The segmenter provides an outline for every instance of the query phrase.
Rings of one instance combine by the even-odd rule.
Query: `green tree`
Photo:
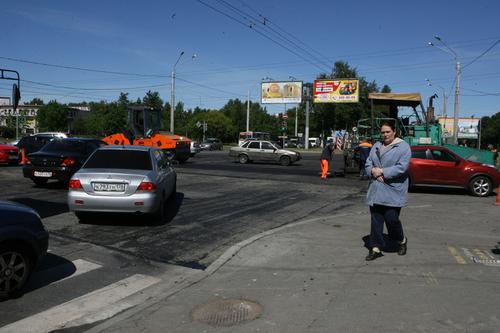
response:
[[[67,107],[63,105],[54,100],[55,101],[51,101],[46,105],[41,106],[38,112],[37,118],[39,129],[42,131],[66,131],[68,126],[68,112]]]
[[[498,148],[500,145],[500,112],[498,112],[490,117],[482,117],[481,122],[481,140],[484,145],[492,144]]]
[[[27,105],[44,105],[44,101],[42,99],[38,98],[33,98],[32,100],[26,103],[23,104]]]
[[[148,91],[142,101],[142,103],[146,106],[156,109],[162,109],[163,103],[162,99],[160,97],[158,92],[154,92]]]
[[[119,97],[118,100],[118,104],[121,105],[127,106],[131,103],[130,102],[128,98],[129,93],[125,93],[121,92]]]

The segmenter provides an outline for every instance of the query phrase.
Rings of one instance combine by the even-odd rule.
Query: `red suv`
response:
[[[493,189],[500,185],[500,172],[493,166],[488,165],[466,160],[457,155],[445,147],[428,145],[421,146],[411,146],[412,156],[410,166],[410,186],[439,186],[464,188],[470,191],[471,195],[482,197],[488,196],[492,193]]]

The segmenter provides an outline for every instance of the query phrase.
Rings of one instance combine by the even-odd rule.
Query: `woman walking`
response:
[[[369,253],[366,257],[367,261],[373,260],[382,256],[382,250],[386,246],[383,236],[384,222],[387,228],[388,235],[391,240],[397,241],[399,245],[398,254],[405,255],[407,250],[407,239],[404,234],[401,222],[399,218],[401,207],[405,206],[407,202],[408,184],[408,172],[411,156],[411,150],[409,145],[401,139],[396,137],[395,127],[394,123],[386,121],[382,124],[381,129],[382,141],[375,143],[371,150],[368,158],[366,162],[366,173],[371,176],[367,197],[367,202],[370,207],[371,219],[371,230],[369,242]]]

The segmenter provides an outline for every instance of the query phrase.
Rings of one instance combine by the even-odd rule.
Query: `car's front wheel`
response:
[[[248,163],[248,156],[245,154],[240,154],[238,157],[238,159],[239,163],[244,164]]]
[[[0,248],[0,299],[5,298],[19,291],[26,283],[32,270],[32,261],[26,251],[20,247],[15,245],[2,245]]]
[[[469,184],[469,188],[470,192],[473,196],[484,197],[488,196],[491,194],[492,190],[492,183],[491,181],[488,177],[484,176],[477,176],[472,179]]]
[[[291,161],[290,157],[286,156],[282,156],[280,159],[280,164],[284,166],[286,166],[290,165]]]

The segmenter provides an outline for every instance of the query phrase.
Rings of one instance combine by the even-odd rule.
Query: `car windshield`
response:
[[[41,150],[43,152],[83,152],[85,146],[83,142],[71,140],[52,140],[44,146]]]
[[[120,150],[97,150],[89,159],[82,168],[115,169],[123,169],[146,170],[151,170],[152,166],[150,156],[148,151]]]

